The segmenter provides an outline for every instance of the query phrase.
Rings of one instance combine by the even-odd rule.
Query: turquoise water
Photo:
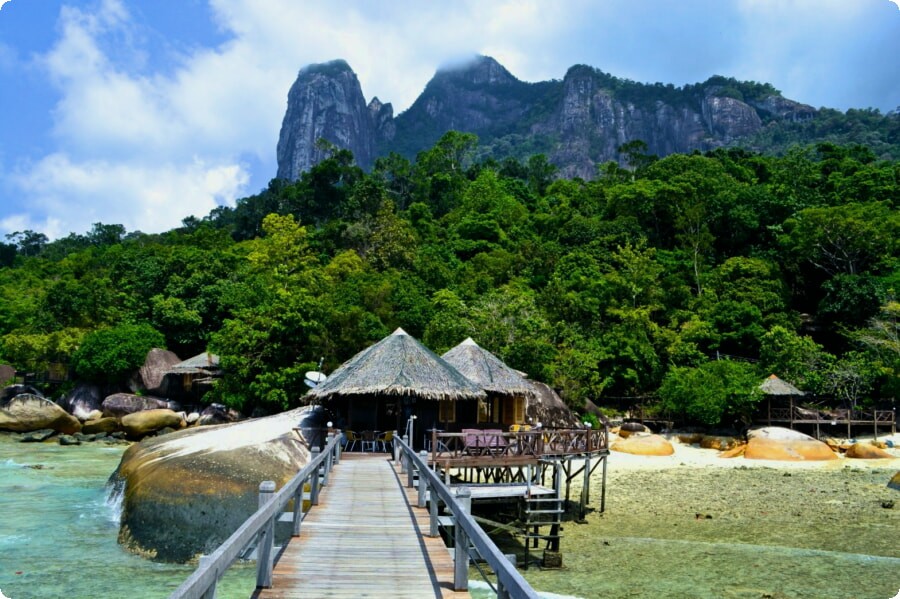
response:
[[[188,566],[155,563],[122,551],[117,543],[118,523],[118,506],[109,499],[105,483],[119,462],[124,447],[90,444],[74,447],[62,447],[54,443],[18,443],[6,435],[0,435],[0,590],[11,599],[66,597],[70,598],[123,597],[142,599],[167,597],[193,570]],[[239,566],[222,581],[220,597],[248,597],[255,581],[255,569],[251,564]]]

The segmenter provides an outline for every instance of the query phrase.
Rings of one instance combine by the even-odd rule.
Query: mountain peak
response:
[[[346,72],[355,75],[353,70],[347,62],[343,59],[335,59],[327,62],[310,64],[302,68],[299,72],[298,77],[302,77],[305,75],[312,75],[317,74],[329,76],[336,76]]]
[[[519,81],[504,67],[492,57],[481,55],[477,55],[460,61],[445,64],[438,69],[434,78],[460,78],[475,84],[503,84]]]

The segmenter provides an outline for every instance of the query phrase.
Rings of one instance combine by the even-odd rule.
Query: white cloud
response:
[[[52,154],[28,170],[13,175],[14,183],[31,198],[31,215],[16,214],[0,221],[0,228],[8,232],[26,229],[39,230],[53,238],[73,232],[81,233],[90,229],[93,223],[122,224],[130,231],[158,232],[178,226],[183,218],[189,215],[201,217],[235,197],[247,184],[247,174],[239,164],[210,164],[198,159],[185,164],[165,164],[149,166],[138,163],[99,161],[76,162],[64,154]],[[48,215],[37,221],[33,214]]]

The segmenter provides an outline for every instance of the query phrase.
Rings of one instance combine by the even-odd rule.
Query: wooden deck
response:
[[[345,453],[333,472],[328,485],[322,489],[319,506],[312,508],[302,525],[300,537],[292,539],[274,568],[272,589],[258,590],[254,597],[267,598],[321,597],[334,598],[388,597],[395,598],[469,598],[469,593],[452,591],[453,562],[442,540],[425,537],[428,528],[426,511],[415,508],[386,454],[361,454]]]

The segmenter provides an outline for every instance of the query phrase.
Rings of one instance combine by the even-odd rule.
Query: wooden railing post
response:
[[[257,547],[257,588],[271,588],[272,584],[272,552],[274,541],[274,517],[267,522],[261,532]],[[275,490],[275,482],[271,481],[263,481],[259,487],[259,507],[262,508],[273,498]]]
[[[414,485],[415,467],[413,463],[411,455],[412,455],[411,448],[409,452],[404,451],[404,460],[406,464],[407,482],[407,487],[411,489]]]
[[[419,480],[418,485],[418,501],[417,506],[423,509],[426,505],[426,492],[428,488],[427,477],[420,471],[418,476]],[[422,450],[419,455],[422,461],[427,465],[428,455],[428,451]]]
[[[322,486],[327,486],[329,477],[333,462],[333,452],[328,448],[325,460],[324,469],[324,473],[322,482]],[[333,434],[329,433],[326,438],[326,448],[333,439]]]
[[[217,592],[218,572],[216,572],[216,576],[211,585],[202,595],[201,599],[217,599]],[[212,561],[212,557],[208,555],[202,555],[199,560],[199,567],[205,567],[208,563]]]
[[[301,481],[294,495],[294,508],[292,526],[292,536],[296,537],[300,535],[300,530],[303,517],[303,513],[304,491],[305,481]]]
[[[438,520],[440,499],[438,494],[433,489],[430,495],[429,513],[430,517],[430,524],[429,537],[439,537],[439,524]]]
[[[459,591],[464,591],[468,589],[469,545],[469,540],[463,528],[458,521],[459,514],[454,514],[457,521],[454,528],[455,536],[454,559],[454,590]],[[459,487],[456,492],[456,497],[459,509],[467,513],[471,513],[471,490],[467,487]]]
[[[341,454],[342,448],[340,441],[335,444],[334,451],[334,465],[339,464],[341,458]],[[335,437],[340,439],[343,433],[339,428],[335,432]]]
[[[319,485],[319,471],[321,467],[320,465],[319,467],[315,468],[311,474],[311,478],[310,483],[311,487],[310,494],[310,502],[312,506],[318,505]],[[317,446],[312,449],[311,461],[313,461],[320,456],[320,450]]]
[[[401,473],[406,473],[408,469],[409,465],[407,457],[405,451],[400,451]],[[404,444],[408,445],[409,441],[408,440],[408,436],[404,435],[402,438]]]
[[[400,458],[400,447],[397,442],[398,438],[398,433],[396,430],[392,432],[392,449],[394,461],[395,463],[399,462]]]

